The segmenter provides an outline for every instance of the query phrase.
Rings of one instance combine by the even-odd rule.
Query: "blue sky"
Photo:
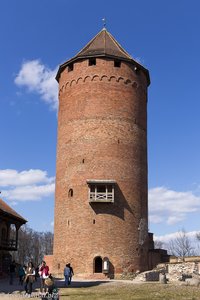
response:
[[[129,0],[123,2],[111,0],[94,1],[90,0],[81,1],[57,0],[2,0],[0,4],[0,106],[1,110],[0,119],[0,188],[2,198],[29,221],[29,226],[38,231],[53,230],[54,191],[57,123],[57,84],[54,78],[58,65],[72,57],[88,43],[102,28],[102,18],[106,17],[108,30],[132,57],[149,69],[151,80],[148,101],[148,149],[149,171],[149,229],[157,236],[165,237],[183,228],[189,232],[200,231],[199,223],[200,201],[200,164],[199,155],[200,143],[199,138],[200,120],[199,116],[200,104],[199,74],[200,60],[200,20],[199,16],[200,4],[198,0],[187,1],[183,0],[174,1],[144,0],[139,1]]]

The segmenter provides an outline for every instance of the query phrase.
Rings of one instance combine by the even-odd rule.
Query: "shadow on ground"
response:
[[[76,280],[72,281],[70,286],[66,287],[65,287],[64,282],[64,280],[59,278],[54,278],[56,287],[59,288],[64,288],[67,290],[67,289],[74,288],[86,288],[96,286],[98,286],[102,284],[109,283],[109,281],[102,280]],[[5,278],[7,279],[0,279],[0,293],[7,294],[21,294],[25,291],[24,289],[24,285],[20,285],[18,281],[18,279],[15,279],[12,285],[9,284],[9,278]],[[39,291],[40,285],[40,281],[38,278],[37,280],[33,285],[33,293],[38,293]]]

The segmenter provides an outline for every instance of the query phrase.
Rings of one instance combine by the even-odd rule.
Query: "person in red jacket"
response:
[[[43,293],[43,290],[46,294],[47,288],[45,284],[45,278],[46,280],[49,276],[49,267],[47,266],[45,261],[42,261],[42,263],[39,269],[40,281],[40,292]]]

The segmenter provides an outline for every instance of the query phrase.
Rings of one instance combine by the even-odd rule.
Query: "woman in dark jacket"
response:
[[[32,291],[32,287],[33,283],[35,280],[35,270],[33,265],[32,262],[29,262],[25,272],[25,288],[26,294],[30,297],[31,297]]]

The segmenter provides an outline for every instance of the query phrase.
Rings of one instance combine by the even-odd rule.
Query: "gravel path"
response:
[[[27,299],[25,296],[24,286],[19,285],[18,280],[16,277],[12,285],[9,284],[9,278],[5,279],[0,279],[0,300],[13,300]],[[117,284],[119,286],[120,282],[130,284],[138,284],[143,282],[139,281],[141,282],[136,282],[129,280],[85,280],[78,278],[77,279],[74,277],[72,282],[71,287],[90,287],[95,286],[100,284],[102,285],[106,284],[106,285],[110,284],[111,285]],[[33,290],[32,297],[30,298],[40,299],[39,294],[39,289],[40,283],[39,278],[33,285]],[[56,279],[55,282],[57,287],[59,288],[63,288],[64,286],[64,279]]]

